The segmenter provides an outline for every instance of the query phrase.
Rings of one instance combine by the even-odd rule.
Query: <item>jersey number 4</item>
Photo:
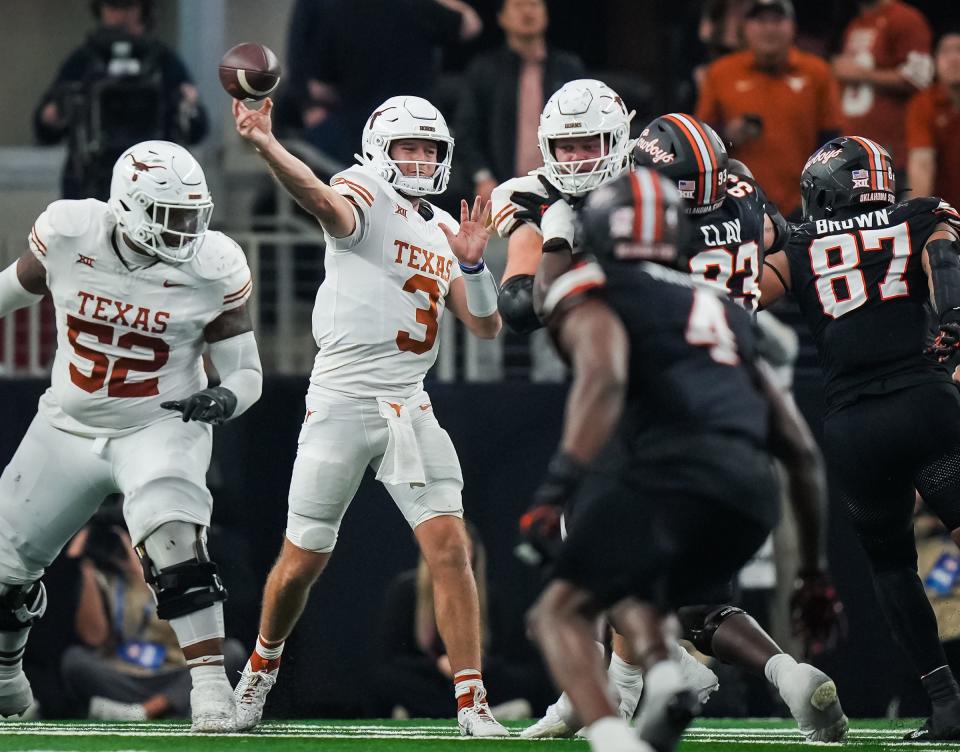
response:
[[[685,334],[688,344],[709,348],[709,354],[714,361],[726,365],[737,365],[739,361],[736,338],[727,321],[726,312],[722,303],[714,294],[703,290],[694,289],[693,302]]]
[[[135,382],[126,382],[129,372],[149,373],[158,371],[169,359],[169,347],[164,340],[137,332],[125,332],[114,341],[116,330],[111,326],[92,322],[68,315],[67,320],[69,341],[78,355],[90,361],[93,365],[89,376],[83,373],[71,362],[69,369],[71,381],[82,390],[91,393],[97,392],[107,384],[108,397],[122,398],[155,396],[159,394],[158,386],[159,378],[155,377]],[[80,333],[88,334],[99,342],[125,349],[142,348],[153,352],[152,360],[124,357],[116,358],[111,367],[110,356],[80,344],[78,338]]]
[[[824,313],[835,319],[865,304],[868,299],[867,282],[860,267],[861,253],[883,251],[883,241],[892,241],[892,255],[885,277],[879,284],[880,300],[909,296],[909,286],[905,277],[912,248],[907,222],[892,227],[864,230],[814,239],[809,248],[812,269],[816,276],[815,284]]]

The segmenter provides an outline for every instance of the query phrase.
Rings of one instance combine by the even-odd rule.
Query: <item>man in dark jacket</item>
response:
[[[545,34],[548,23],[546,0],[504,0],[497,20],[505,34],[506,46],[476,58],[465,75],[456,122],[457,149],[461,159],[460,168],[473,180],[476,192],[486,200],[495,186],[511,177],[522,175],[542,165],[537,136],[539,117],[547,98],[567,81],[584,77],[583,63],[573,54],[547,48]]]
[[[94,0],[91,6],[99,24],[82,45],[71,53],[62,64],[55,80],[42,96],[34,114],[34,132],[40,144],[55,144],[66,138],[68,142],[68,155],[62,178],[62,197],[69,199],[92,197],[104,200],[108,197],[113,164],[131,144],[150,139],[168,140],[183,144],[195,144],[206,135],[208,128],[207,116],[184,63],[174,52],[149,34],[153,15],[153,0]]]

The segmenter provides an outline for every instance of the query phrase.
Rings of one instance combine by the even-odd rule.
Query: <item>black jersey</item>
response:
[[[690,271],[693,276],[724,293],[751,313],[757,310],[759,299],[759,285],[764,249],[764,218],[769,210],[776,212],[757,183],[751,178],[732,175],[728,180],[726,197],[720,207],[706,215],[690,215],[694,228],[691,241]]]
[[[555,282],[547,302],[553,312],[574,304],[585,294],[600,296],[624,323],[630,341],[629,388],[621,434],[629,443],[634,457],[660,449],[674,437],[682,441],[698,436],[721,434],[738,435],[760,447],[767,445],[768,405],[757,389],[753,368],[755,345],[751,316],[729,300],[701,287],[689,275],[649,262],[645,262],[599,264],[594,261],[568,273]]]
[[[951,379],[947,369],[923,354],[929,326],[926,302],[929,297],[927,278],[921,263],[922,249],[938,223],[949,222],[960,225],[960,217],[952,207],[935,197],[924,197],[869,211],[841,220],[817,220],[794,225],[786,251],[790,267],[792,292],[814,336],[821,366],[825,374],[828,411],[852,402],[862,395],[887,393],[910,385]]]

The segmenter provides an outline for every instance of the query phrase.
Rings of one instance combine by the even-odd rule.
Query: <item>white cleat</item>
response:
[[[797,723],[801,733],[808,742],[842,742],[846,736],[849,724],[840,704],[835,683],[823,672],[809,664],[798,663],[789,674],[780,693]]]
[[[679,662],[682,676],[686,686],[695,692],[701,705],[707,702],[711,696],[719,687],[719,681],[715,672],[697,659],[686,650],[682,649],[679,654]]]
[[[486,699],[486,691],[481,687],[475,690],[473,704],[459,710],[457,716],[458,723],[461,736],[482,737],[506,737],[510,735],[508,730],[493,717]]]
[[[0,717],[14,720],[25,712],[32,705],[34,700],[29,680],[21,669],[11,677],[0,678]]]
[[[190,696],[192,724],[192,733],[231,733],[237,730],[237,712],[232,689],[225,674],[200,681],[195,680]]]
[[[576,730],[571,728],[561,714],[558,708],[563,698],[547,707],[544,716],[534,724],[522,730],[520,734],[520,738],[529,739],[554,738],[569,738],[573,736]]]
[[[279,669],[257,672],[251,671],[248,663],[241,673],[241,678],[234,691],[234,697],[236,708],[237,731],[245,731],[251,729],[261,722],[267,695],[276,682]]]
[[[146,708],[142,704],[121,702],[100,696],[91,697],[88,713],[90,719],[121,721],[143,721],[147,720]]]

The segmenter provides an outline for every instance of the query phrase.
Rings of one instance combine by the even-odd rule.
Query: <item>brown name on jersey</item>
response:
[[[445,258],[439,254],[400,240],[395,240],[394,244],[397,249],[395,263],[400,264],[406,263],[408,267],[433,275],[449,282],[451,270],[454,262],[452,258]]]
[[[171,313],[164,311],[154,311],[148,308],[105,297],[84,291],[78,291],[77,295],[80,299],[79,310],[79,315],[112,324],[116,324],[155,334],[165,333]]]

